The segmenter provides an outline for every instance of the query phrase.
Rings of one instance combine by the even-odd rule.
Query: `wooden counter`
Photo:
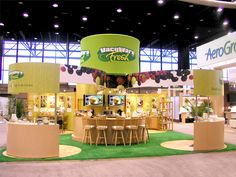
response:
[[[11,156],[25,158],[37,158],[58,157],[59,155],[59,126],[54,124],[52,125],[39,125],[35,124],[17,123],[8,123],[7,142],[7,154]]]
[[[224,120],[218,120],[220,119],[212,121],[208,121],[194,122],[194,150],[197,151],[220,150],[219,149],[224,149]]]
[[[84,132],[82,123],[82,119],[84,118],[80,117],[75,117],[74,120],[74,127],[72,137],[73,140],[77,141],[81,141],[83,140]],[[115,118],[107,118],[106,121],[108,127],[107,132],[107,142],[108,144],[112,144],[112,126],[113,126],[115,122]],[[96,130],[95,127],[92,133],[92,139],[93,143],[95,143],[96,135]],[[126,118],[125,123],[126,125],[130,123],[129,122],[130,118]]]

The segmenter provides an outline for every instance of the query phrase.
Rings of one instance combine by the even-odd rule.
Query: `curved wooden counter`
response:
[[[17,123],[8,123],[7,142],[7,154],[11,156],[25,158],[37,158],[58,157],[59,155],[59,126],[54,124],[52,125],[39,125],[35,124]]]
[[[211,121],[206,121],[194,122],[194,150],[197,151],[217,150],[225,148],[224,147],[224,120],[219,119],[217,120],[218,119]]]

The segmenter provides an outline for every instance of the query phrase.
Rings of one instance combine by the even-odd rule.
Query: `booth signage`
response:
[[[208,96],[219,95],[223,95],[224,88],[223,79],[223,75],[222,71],[218,70],[193,70],[194,82],[194,95]],[[207,84],[206,82],[207,80]]]
[[[127,62],[131,61],[135,59],[135,55],[134,51],[131,50],[124,47],[103,47],[105,48],[100,48],[100,50],[98,52],[98,57],[101,61],[108,62],[116,61]]]
[[[140,41],[132,36],[117,34],[99,34],[97,35],[93,35],[85,37],[81,41],[81,46],[82,54],[80,66],[85,67],[101,70],[108,74],[119,75],[124,75],[139,72],[139,49]]]
[[[19,63],[11,64],[9,68],[9,73],[8,78],[9,76],[8,89],[8,93],[55,93],[59,92],[59,74],[60,68],[58,64],[46,63],[37,63],[32,62],[28,63]]]
[[[208,65],[217,63],[236,58],[236,32],[233,33],[222,37],[211,42],[205,44],[201,46],[197,47],[197,63],[198,67],[208,66]]]

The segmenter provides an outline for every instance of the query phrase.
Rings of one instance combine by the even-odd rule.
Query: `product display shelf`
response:
[[[161,129],[164,130],[173,130],[173,118],[174,120],[173,113],[173,102],[169,101],[163,101],[165,102],[160,102],[159,109],[159,111],[161,115],[160,114],[160,119]]]

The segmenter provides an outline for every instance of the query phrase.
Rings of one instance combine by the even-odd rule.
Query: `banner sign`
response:
[[[55,93],[59,92],[59,66],[61,65],[49,63],[37,63],[31,62],[29,63],[21,63],[11,64],[9,68],[9,72],[8,77],[9,77],[8,86],[8,93]]]
[[[104,71],[108,74],[120,75],[124,75],[132,73],[139,72],[139,47],[140,43],[138,39],[130,36],[118,34],[101,34],[97,35],[94,35],[86,37],[81,40],[81,47],[82,53],[80,66],[92,68]]]
[[[213,64],[219,63],[220,62],[224,62],[231,59],[235,59],[236,57],[236,32],[235,32],[228,35],[222,37],[210,42],[198,47],[197,48],[197,65],[199,68]]]
[[[224,95],[224,86],[223,75],[222,71],[216,70],[193,70],[194,78],[194,95],[208,96],[217,95]]]

